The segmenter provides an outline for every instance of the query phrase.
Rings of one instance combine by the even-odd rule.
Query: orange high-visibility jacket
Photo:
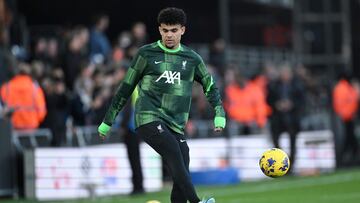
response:
[[[341,117],[344,121],[348,121],[352,119],[354,119],[353,118],[357,112],[358,108],[358,104],[359,94],[353,86],[347,81],[343,79],[338,82],[334,88],[333,93],[333,107],[337,115]]]
[[[7,83],[2,86],[0,92],[1,98],[5,105],[9,107],[15,109],[11,119],[14,129],[32,129],[37,128],[44,119],[46,114],[46,106],[44,94],[42,90],[38,84],[29,76],[25,75],[17,75]]]
[[[268,80],[265,75],[260,75],[258,76],[250,82],[250,83],[258,86],[261,90],[264,97],[264,102],[266,106],[264,107],[266,112],[266,116],[270,116],[272,113],[272,109],[270,105],[266,103],[266,97],[268,93],[267,90]]]
[[[247,83],[244,88],[240,88],[237,84],[233,83],[226,87],[225,92],[226,96],[224,104],[226,110],[228,115],[229,115],[230,119],[237,121],[241,123],[248,124],[254,122],[256,122],[259,127],[264,127],[266,123],[267,119],[267,110],[266,105],[265,96],[261,90],[257,85],[251,83]]]

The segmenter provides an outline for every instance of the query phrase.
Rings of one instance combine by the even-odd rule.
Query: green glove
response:
[[[106,136],[108,132],[111,128],[112,127],[106,124],[107,123],[102,122],[98,128],[98,132],[100,133],[100,136]]]
[[[226,118],[224,117],[215,117],[214,122],[215,129],[216,128],[225,128],[226,124]]]

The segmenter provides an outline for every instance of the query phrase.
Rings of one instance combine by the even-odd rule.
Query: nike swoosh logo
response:
[[[164,61],[154,61],[155,64],[159,64],[163,62]]]
[[[184,139],[180,139],[180,142],[186,142],[186,140]]]

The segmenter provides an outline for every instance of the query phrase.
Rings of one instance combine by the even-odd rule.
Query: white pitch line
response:
[[[239,194],[256,193],[261,192],[274,191],[286,189],[301,188],[312,186],[326,185],[328,184],[341,183],[360,180],[360,176],[356,176],[348,174],[344,174],[346,175],[339,175],[332,177],[326,176],[322,177],[318,177],[314,179],[309,178],[290,181],[291,182],[277,182],[273,183],[265,182],[260,182],[257,185],[248,187],[249,188],[234,188],[227,190],[221,192],[221,194],[215,195],[219,197],[226,196],[233,194]]]
[[[337,202],[338,199],[338,202],[347,202],[345,201],[349,199],[352,200],[358,198],[360,198],[360,194],[359,193],[351,192],[353,193],[340,194],[336,194],[326,197],[321,197],[320,199],[332,202]],[[244,198],[238,197],[240,198],[236,200],[227,200],[227,203],[239,203],[239,199],[242,203],[247,203],[250,201],[246,198]],[[267,198],[268,197],[263,197],[261,198],[265,200],[262,202],[266,202]],[[257,201],[261,201],[261,199],[257,199]],[[313,201],[320,200],[318,199],[317,199]],[[298,202],[301,202],[301,200],[299,199],[300,201]],[[297,198],[295,197],[294,197],[295,199]]]

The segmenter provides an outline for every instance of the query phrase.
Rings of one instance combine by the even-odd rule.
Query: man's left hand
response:
[[[225,117],[221,117],[217,116],[219,117],[215,117],[214,122],[214,127],[215,125],[214,131],[216,132],[220,132],[225,128],[226,124],[226,119]]]

